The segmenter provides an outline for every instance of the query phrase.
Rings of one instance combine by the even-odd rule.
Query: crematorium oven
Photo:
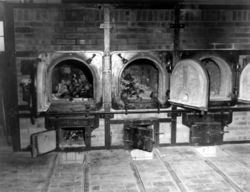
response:
[[[227,58],[227,54],[221,54],[208,52],[184,54],[177,63],[173,63],[171,52],[153,50],[155,51],[120,51],[111,53],[111,90],[105,90],[102,79],[103,52],[56,52],[39,55],[40,61],[37,68],[37,98],[38,112],[45,112],[45,123],[47,131],[53,131],[54,143],[50,145],[50,150],[57,149],[63,150],[90,149],[94,147],[92,141],[97,133],[93,134],[93,130],[102,130],[102,141],[103,145],[99,146],[105,148],[120,147],[128,149],[139,149],[151,152],[155,146],[163,144],[172,145],[176,137],[176,120],[181,117],[181,124],[189,129],[187,143],[197,145],[214,145],[223,143],[223,135],[228,132],[223,128],[231,123],[233,112],[244,106],[239,104],[250,102],[250,96],[248,87],[250,83],[249,75],[250,63],[239,66],[240,70],[234,70],[235,65],[233,61]],[[103,105],[103,92],[111,91],[110,110],[106,110]],[[32,141],[38,144],[39,134],[34,134]],[[37,146],[33,148],[33,154],[39,154],[39,147]],[[41,141],[51,140],[51,137],[43,135]]]
[[[102,52],[53,52],[39,55],[40,61],[37,68],[37,104],[38,112],[45,112],[45,125],[46,129],[56,132],[53,145],[52,144],[48,150],[59,149],[67,149],[71,150],[77,148],[89,148],[91,145],[91,135],[93,130],[97,128],[99,123],[97,115],[85,115],[93,111],[100,110],[102,99],[102,86],[101,79],[102,75],[101,71],[102,63]],[[36,153],[39,153],[39,147],[35,146]],[[42,138],[46,141],[46,137],[40,136]],[[35,134],[38,139],[39,141],[39,135]]]

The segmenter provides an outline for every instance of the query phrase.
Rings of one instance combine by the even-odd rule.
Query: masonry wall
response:
[[[16,52],[20,54],[25,53],[35,56],[39,53],[45,51],[68,50],[103,50],[103,30],[100,26],[103,22],[103,10],[95,8],[81,8],[34,8],[14,8]],[[221,49],[244,50],[250,48],[250,29],[249,25],[250,21],[250,10],[243,10],[225,9],[213,10],[207,9],[203,10],[199,9],[182,9],[180,22],[185,25],[180,34],[181,49]],[[173,30],[170,26],[173,21],[174,15],[174,11],[169,9],[156,10],[152,9],[137,10],[129,9],[116,9],[112,11],[111,50],[159,49],[168,50],[173,50]]]
[[[250,122],[250,112],[235,112],[233,116],[233,122],[226,127],[225,126],[225,131],[227,131],[229,132],[224,135],[224,141],[239,141],[250,140],[250,128],[249,130]]]
[[[112,13],[113,16],[112,19],[114,23],[111,33],[111,50],[143,50],[154,49],[171,50],[173,47],[173,31],[169,27],[170,23],[172,23],[174,18],[174,14],[173,10],[167,9],[162,9],[158,10],[150,9],[139,10],[129,9],[115,9]]]
[[[185,24],[185,27],[181,31],[180,37],[181,39],[181,49],[187,50],[190,49],[220,49],[243,50],[250,49],[250,10],[238,9],[221,9],[216,10],[207,9],[203,10],[197,9],[185,9],[181,11],[181,20],[180,22]]]
[[[14,10],[16,45],[16,52],[31,52],[35,57],[37,53],[48,51],[67,50],[103,50],[103,30],[99,28],[103,20],[103,14],[101,10],[95,9],[85,9],[61,7],[57,8],[53,7],[39,8],[15,8]]]

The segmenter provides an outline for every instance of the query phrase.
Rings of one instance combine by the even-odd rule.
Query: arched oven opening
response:
[[[202,62],[205,67],[207,70],[210,83],[209,86],[210,94],[210,98],[212,98],[220,95],[221,81],[221,72],[219,67],[212,59],[208,58],[204,59],[203,58]]]
[[[93,86],[94,88],[93,76],[89,68],[85,64],[80,61],[72,59],[68,59],[60,62],[53,68],[51,78],[51,96],[52,100],[59,100],[64,101],[62,100],[77,101],[81,101],[85,99],[93,99],[94,95],[94,93]]]
[[[62,112],[62,110],[71,109],[68,111],[83,111],[87,108],[92,109],[100,109],[101,105],[102,89],[100,69],[102,65],[102,55],[96,52],[76,52],[72,53],[58,52],[39,54],[39,62],[37,68],[36,80],[37,98],[37,112],[44,112],[55,111]]]
[[[159,70],[156,65],[152,60],[146,59],[136,59],[125,66],[120,76],[119,87],[119,93],[121,101],[123,102],[124,108],[131,109],[138,109],[157,108],[161,107],[162,103],[158,100],[160,92],[160,74]]]
[[[233,82],[232,71],[230,66],[225,60],[218,56],[214,55],[204,55],[199,58],[201,62],[205,68],[208,74],[209,80],[209,105],[220,105],[227,104],[227,105],[232,101],[233,93]]]

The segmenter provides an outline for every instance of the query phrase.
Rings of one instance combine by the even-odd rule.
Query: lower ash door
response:
[[[51,131],[47,131],[36,133],[31,135],[31,139],[32,157],[36,157],[36,156],[50,152],[56,149],[56,139],[57,141],[56,135],[56,131],[54,130],[49,130]]]
[[[191,144],[198,145],[217,145],[222,144],[223,140],[223,135],[224,131],[222,129],[222,124],[219,122],[209,122],[211,123],[205,122],[198,122],[191,126],[190,140]]]
[[[125,147],[128,149],[140,149],[142,150],[151,152],[153,149],[154,142],[153,131],[153,126],[149,124],[139,124],[133,123],[135,124],[129,124],[125,125],[124,135]]]

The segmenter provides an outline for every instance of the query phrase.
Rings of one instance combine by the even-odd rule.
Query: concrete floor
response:
[[[124,150],[106,150],[90,151],[82,153],[52,153],[32,159],[29,153],[25,152],[14,153],[7,150],[0,150],[0,192],[169,192],[250,192],[250,144],[236,144],[234,145],[224,145],[211,148],[200,148],[188,146],[176,147],[162,147],[154,150],[153,159],[149,160],[133,160],[129,152]],[[199,150],[204,153],[211,157],[205,157]]]

